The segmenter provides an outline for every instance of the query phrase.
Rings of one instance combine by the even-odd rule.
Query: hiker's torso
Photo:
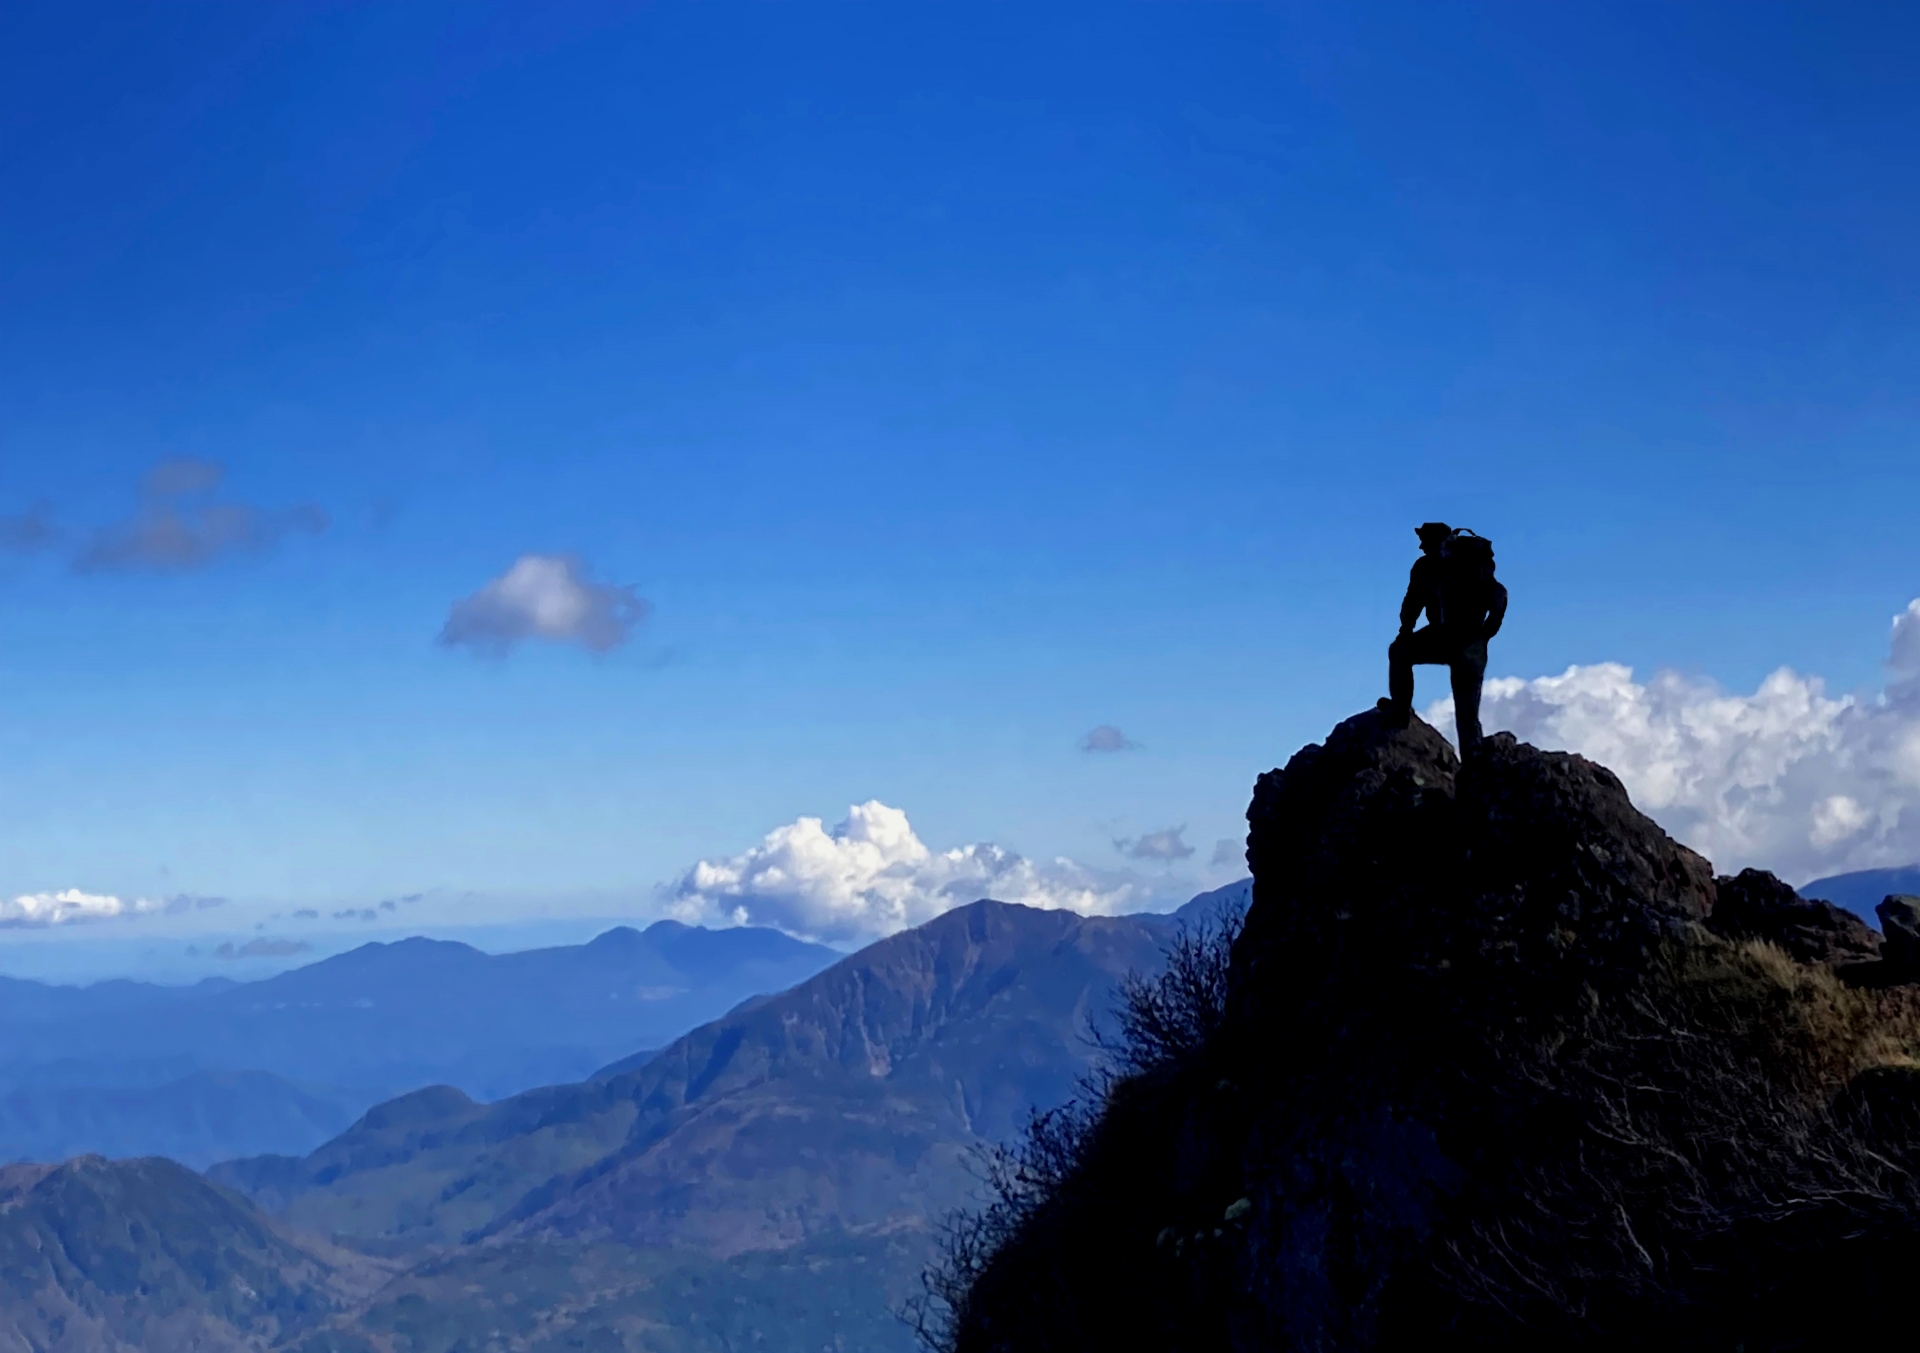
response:
[[[1458,568],[1448,568],[1443,556],[1423,555],[1413,564],[1408,591],[1420,601],[1431,624],[1452,640],[1463,644],[1482,640],[1487,620],[1494,604],[1495,584],[1490,574],[1483,578],[1476,573]]]

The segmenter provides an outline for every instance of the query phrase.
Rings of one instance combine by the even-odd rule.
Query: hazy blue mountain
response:
[[[0,976],[0,1030],[128,1011],[160,1004],[195,1000],[220,993],[238,984],[229,979],[212,977],[192,986],[168,986],[122,979],[105,981],[85,986],[71,986]]]
[[[491,956],[464,944],[423,939],[371,944],[255,983],[215,980],[180,989],[121,982],[66,988],[10,979],[0,986],[0,1150],[15,1158],[59,1158],[88,1149],[113,1154],[168,1154],[196,1162],[271,1149],[301,1154],[328,1139],[372,1104],[422,1085],[447,1083],[488,1101],[541,1085],[580,1081],[610,1062],[662,1045],[760,993],[785,989],[841,957],[837,952],[764,929],[709,930],[660,921],[643,932],[619,927],[586,944]]]
[[[1013,1133],[1031,1107],[1063,1101],[1090,1064],[1089,1023],[1106,1013],[1123,974],[1157,966],[1170,925],[1161,917],[1096,918],[982,901],[872,945],[790,990],[749,1004],[677,1041],[631,1070],[482,1105],[449,1088],[422,1091],[376,1108],[352,1129],[305,1158],[235,1161],[209,1172],[305,1227],[367,1241],[444,1244],[473,1234],[548,1235],[701,1248],[717,1254],[782,1245],[844,1227],[925,1225],[968,1188],[967,1152]]]
[[[0,1091],[0,1161],[57,1160],[86,1153],[112,1157],[163,1155],[198,1169],[238,1154],[307,1150],[347,1128],[365,1107],[357,1094],[297,1084],[264,1072],[197,1072],[152,1086],[18,1085]]]
[[[1804,897],[1827,900],[1855,912],[1877,927],[1879,923],[1873,909],[1889,894],[1920,894],[1920,864],[1903,867],[1850,872],[1811,881],[1796,890]]]
[[[1186,914],[1096,918],[981,901],[874,944],[788,991],[752,1000],[661,1050],[578,1085],[545,1087],[487,1106],[450,1087],[428,1088],[378,1106],[341,1136],[304,1158],[273,1156],[228,1162],[207,1172],[301,1228],[343,1238],[412,1264],[367,1304],[297,1343],[301,1353],[432,1353],[463,1347],[692,1350],[846,1348],[908,1353],[915,1341],[890,1312],[911,1293],[936,1241],[939,1219],[974,1188],[972,1152],[1011,1135],[1033,1107],[1059,1103],[1093,1064],[1088,1028],[1108,1013],[1123,975],[1156,968],[1175,926],[1237,903],[1233,887],[1199,899]]]
[[[1251,901],[1253,880],[1249,877],[1196,896],[1172,913],[1169,917],[1177,924],[1217,927],[1230,918],[1243,914]]]
[[[1154,969],[1175,926],[1237,902],[1233,888],[1195,900],[1180,916],[1091,918],[982,901],[875,944],[784,991],[750,998],[664,1048],[581,1084],[548,1086],[487,1105],[448,1085],[383,1102],[317,1151],[233,1160],[207,1172],[282,1214],[274,1220],[245,1199],[159,1160],[0,1169],[0,1281],[14,1286],[0,1313],[0,1345],[71,1353],[134,1348],[366,1353],[645,1348],[660,1353],[839,1348],[904,1353],[915,1344],[890,1312],[911,1292],[936,1240],[939,1216],[971,1191],[970,1151],[1013,1133],[1031,1107],[1064,1098],[1094,1057],[1085,1031],[1108,1010],[1125,973]],[[328,1012],[371,972],[388,980],[435,969],[466,982],[472,953],[380,945],[341,981],[313,975],[249,996],[261,1016],[280,1007]],[[726,942],[667,930],[656,948],[618,934],[599,953],[630,951],[622,973],[659,960],[701,970],[683,950]],[[388,1256],[368,1262],[311,1237],[338,1234]],[[71,1064],[42,1061],[40,1089],[64,1089]],[[262,1101],[285,1087],[256,1085]]]

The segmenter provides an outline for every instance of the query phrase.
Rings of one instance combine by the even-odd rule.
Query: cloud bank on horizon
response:
[[[1727,692],[1713,683],[1662,670],[1642,683],[1625,664],[1605,663],[1571,667],[1555,677],[1494,679],[1486,683],[1482,721],[1542,747],[1579,752],[1614,769],[1640,808],[1725,872],[1749,866],[1766,868],[1793,882],[1850,870],[1908,864],[1920,858],[1920,599],[1893,620],[1886,688],[1870,697],[1830,696],[1821,679],[1783,667],[1768,675],[1751,695]],[[1444,699],[1429,708],[1429,722],[1451,729],[1452,700]]]
[[[865,942],[917,925],[955,907],[983,898],[1096,915],[1118,914],[1143,907],[1148,900],[1136,880],[1099,874],[1065,858],[1037,862],[987,842],[936,852],[920,841],[903,810],[872,800],[850,807],[847,818],[829,831],[818,817],[801,817],[768,833],[759,844],[736,856],[699,861],[666,890],[666,915],[689,923],[766,925],[821,942]]]

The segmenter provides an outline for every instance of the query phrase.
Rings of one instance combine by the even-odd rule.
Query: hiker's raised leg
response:
[[[1450,666],[1451,682],[1454,699],[1458,745],[1462,756],[1482,738],[1480,707],[1487,656],[1486,645],[1483,641],[1469,646],[1455,657]]]

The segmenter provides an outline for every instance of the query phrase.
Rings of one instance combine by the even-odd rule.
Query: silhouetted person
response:
[[[1411,719],[1415,664],[1444,664],[1450,668],[1460,749],[1463,754],[1481,739],[1479,709],[1489,640],[1501,629],[1508,602],[1507,590],[1495,578],[1491,543],[1469,531],[1457,531],[1442,522],[1427,522],[1416,529],[1423,555],[1414,563],[1400,613],[1400,632],[1389,648],[1389,699],[1382,703],[1403,726]],[[1430,623],[1417,630],[1413,628],[1424,610]]]

